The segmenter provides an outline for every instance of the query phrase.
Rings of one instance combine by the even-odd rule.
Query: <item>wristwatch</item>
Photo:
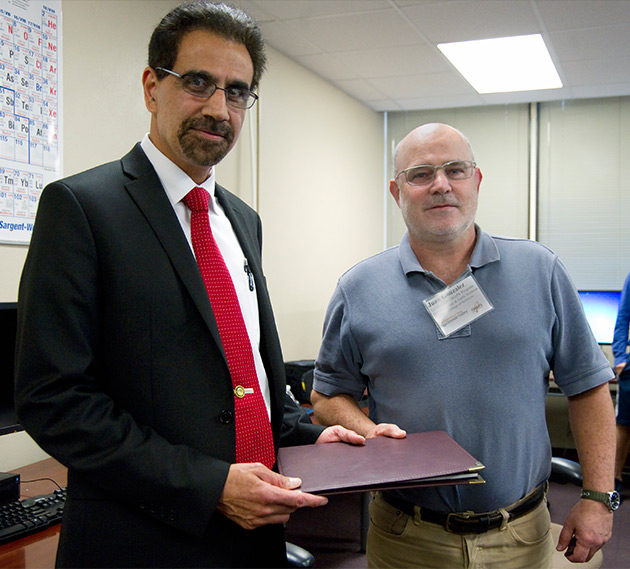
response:
[[[611,513],[617,510],[620,505],[620,497],[617,491],[605,492],[600,492],[582,489],[580,498],[584,499],[588,499],[600,502],[606,505]]]

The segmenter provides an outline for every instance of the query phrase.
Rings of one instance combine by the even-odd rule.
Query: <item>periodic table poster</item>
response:
[[[46,184],[60,177],[62,149],[61,116],[62,67],[61,0],[0,0],[0,243],[29,244],[40,195]]]

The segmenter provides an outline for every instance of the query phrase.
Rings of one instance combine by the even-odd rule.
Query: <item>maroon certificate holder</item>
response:
[[[301,490],[308,493],[328,494],[372,491],[370,490],[484,482],[479,473],[484,467],[444,431],[432,431],[420,433],[410,433],[403,439],[380,437],[366,440],[365,445],[359,446],[339,442],[335,443],[317,444],[281,448],[278,453],[278,465],[280,473],[286,476],[297,477],[302,480]]]

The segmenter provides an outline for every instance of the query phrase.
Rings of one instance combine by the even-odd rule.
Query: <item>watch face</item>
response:
[[[618,492],[614,491],[609,493],[610,499],[610,504],[609,506],[612,511],[614,511],[618,509],[620,505],[620,497]]]

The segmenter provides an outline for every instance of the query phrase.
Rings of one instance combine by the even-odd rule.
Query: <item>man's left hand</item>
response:
[[[565,522],[558,541],[557,550],[562,552],[571,544],[565,555],[570,561],[576,563],[589,561],[593,556],[608,540],[612,534],[613,516],[604,504],[589,500],[580,500],[571,510]]]
[[[365,442],[365,438],[356,432],[343,427],[339,425],[335,425],[326,428],[320,435],[316,441],[317,444],[335,442],[343,442],[356,445],[363,445]]]

